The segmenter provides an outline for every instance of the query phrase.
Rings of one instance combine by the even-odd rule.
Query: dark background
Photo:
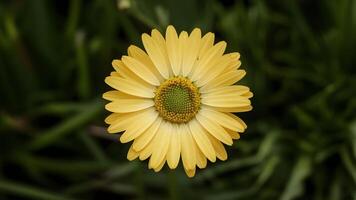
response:
[[[14,0],[0,2],[0,199],[43,199],[48,200],[89,199],[196,199],[287,200],[291,199],[340,200],[356,199],[356,24],[356,0],[290,0],[286,1],[268,0],[225,1],[213,0],[202,1],[194,0],[167,1],[149,0],[81,0],[66,1],[32,0]],[[208,165],[207,169],[197,171],[197,175],[191,179],[187,178],[181,167],[174,171],[164,168],[162,172],[155,173],[147,169],[147,162],[128,162],[125,155],[130,144],[121,144],[117,141],[118,135],[110,135],[105,132],[104,117],[109,114],[103,107],[105,102],[101,98],[102,93],[110,89],[103,80],[112,70],[110,61],[123,55],[130,44],[141,46],[141,34],[155,28],[164,31],[167,24],[173,24],[178,31],[189,30],[199,26],[204,32],[215,31],[217,40],[228,41],[228,52],[237,51],[241,53],[242,67],[248,73],[241,83],[249,86],[255,95],[252,100],[254,108],[251,112],[239,114],[248,124],[247,132],[228,149],[229,157],[227,161]]]

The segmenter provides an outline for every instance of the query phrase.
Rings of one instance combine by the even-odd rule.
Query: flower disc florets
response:
[[[194,118],[198,111],[200,106],[200,96],[198,88],[188,79],[180,76],[168,79],[164,82],[157,88],[154,100],[155,106],[161,117],[170,122],[177,123],[184,123],[188,122],[193,118]]]

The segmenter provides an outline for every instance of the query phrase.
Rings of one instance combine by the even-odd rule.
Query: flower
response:
[[[114,60],[112,64],[115,70],[104,81],[115,90],[103,93],[103,98],[110,101],[104,108],[112,112],[104,121],[110,125],[107,132],[112,133],[124,132],[120,138],[121,143],[133,142],[127,154],[129,160],[139,159],[144,160],[149,158],[148,167],[156,172],[160,171],[166,162],[171,169],[175,169],[181,158],[185,172],[190,178],[195,175],[196,167],[205,168],[208,160],[214,163],[218,159],[227,160],[227,154],[223,144],[232,145],[234,139],[239,139],[240,135],[247,127],[243,121],[231,112],[249,112],[252,108],[249,98],[253,96],[248,87],[234,84],[244,77],[246,72],[240,69],[240,53],[232,53],[224,54],[226,42],[222,41],[214,44],[214,33],[208,33],[202,37],[200,29],[196,28],[188,35],[185,30],[178,35],[173,26],[168,26],[166,32],[165,39],[158,30],[152,30],[151,35],[143,34],[142,39],[145,51],[136,46],[132,45],[128,48],[128,56],[122,56],[121,60]]]

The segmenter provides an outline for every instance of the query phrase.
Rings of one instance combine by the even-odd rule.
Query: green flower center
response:
[[[170,122],[175,123],[185,123],[189,121],[194,118],[199,109],[200,105],[200,95],[198,89],[189,79],[183,77],[177,76],[179,77],[174,77],[165,81],[157,88],[156,93],[154,100],[155,102],[155,106],[161,117]]]

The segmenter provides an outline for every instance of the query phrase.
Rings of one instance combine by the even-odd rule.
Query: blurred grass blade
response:
[[[78,87],[78,93],[81,99],[85,100],[89,98],[90,94],[90,85],[89,68],[87,55],[85,45],[85,33],[79,30],[76,34],[75,41],[75,45],[77,58],[78,72],[78,84],[77,89]]]
[[[72,0],[71,2],[70,0],[69,13],[67,24],[67,28],[66,33],[69,38],[73,38],[73,36],[77,27],[78,21],[80,14],[82,1],[80,0]]]
[[[84,125],[98,115],[103,108],[103,104],[102,101],[97,100],[92,103],[88,105],[80,112],[76,115],[67,119],[63,122],[49,130],[42,133],[36,138],[31,142],[30,147],[31,149],[36,150],[43,148],[50,145],[66,135],[71,133],[76,129]]]
[[[107,164],[110,162],[108,158],[104,152],[95,140],[86,132],[82,131],[80,134],[80,137],[88,149],[93,155],[99,163],[106,164]]]
[[[109,165],[104,165],[96,161],[90,160],[81,160],[59,159],[55,159],[44,157],[40,157],[27,154],[16,154],[13,159],[20,164],[28,166],[36,170],[44,172],[49,172],[57,174],[62,174],[66,176],[72,176],[73,174],[77,175],[81,174],[97,172],[107,168]]]
[[[15,196],[19,196],[26,197],[33,199],[50,200],[73,200],[72,198],[66,197],[63,196],[58,194],[49,192],[35,187],[21,184],[13,182],[2,180],[0,180],[0,191],[2,191],[6,193],[9,193]]]
[[[229,200],[246,199],[244,198],[249,199],[248,196],[250,196],[253,194],[259,193],[258,192],[256,187],[248,187],[250,188],[230,191],[222,191],[218,193],[210,193],[203,199],[210,200]]]
[[[75,102],[52,102],[47,104],[39,106],[38,108],[33,108],[33,109],[30,113],[30,115],[36,115],[34,116],[43,115],[53,115],[57,116],[60,115],[64,115],[69,114],[74,112],[78,112],[82,110],[87,107],[87,105],[80,102],[81,103]]]
[[[300,157],[299,157],[293,169],[290,177],[285,189],[283,193],[282,192],[281,200],[291,200],[296,198],[302,194],[303,192],[303,184],[304,180],[311,172],[312,167],[312,163],[310,157],[304,155]]]
[[[137,162],[128,162],[130,163],[122,164],[118,164],[107,171],[104,176],[108,178],[109,179],[117,179],[122,177],[128,175],[132,174],[139,166]]]
[[[270,131],[264,138],[260,145],[257,153],[256,156],[259,160],[263,160],[267,155],[271,153],[274,147],[274,145],[278,139],[280,134],[279,133],[279,132],[274,131]]]
[[[223,163],[219,165],[213,166],[210,168],[206,169],[198,174],[196,176],[193,181],[198,182],[202,182],[207,179],[213,179],[220,174],[237,169],[254,165],[260,162],[259,158],[256,156],[250,156],[252,157],[233,159],[235,160],[229,160],[229,162]]]
[[[351,144],[353,155],[353,157],[356,158],[356,120],[353,120],[351,124],[350,125],[350,130],[351,134],[350,135],[351,138],[350,142],[351,140]]]
[[[266,161],[265,165],[261,171],[261,172],[258,178],[256,184],[257,182],[257,187],[261,187],[271,176],[275,170],[276,167],[280,161],[280,158],[276,156],[272,156],[268,161]]]
[[[356,185],[356,162],[355,164],[352,162],[356,161],[356,159],[354,156],[353,160],[349,152],[346,147],[343,147],[340,152],[342,161],[346,169],[351,176],[355,185]]]
[[[336,175],[334,179],[331,184],[330,191],[329,200],[340,200],[342,195],[341,196],[342,190],[340,183],[340,175],[338,170],[336,173]]]
[[[106,186],[102,188],[111,192],[117,193],[118,194],[133,195],[137,194],[136,187],[134,185],[119,183],[113,183],[106,185]]]

